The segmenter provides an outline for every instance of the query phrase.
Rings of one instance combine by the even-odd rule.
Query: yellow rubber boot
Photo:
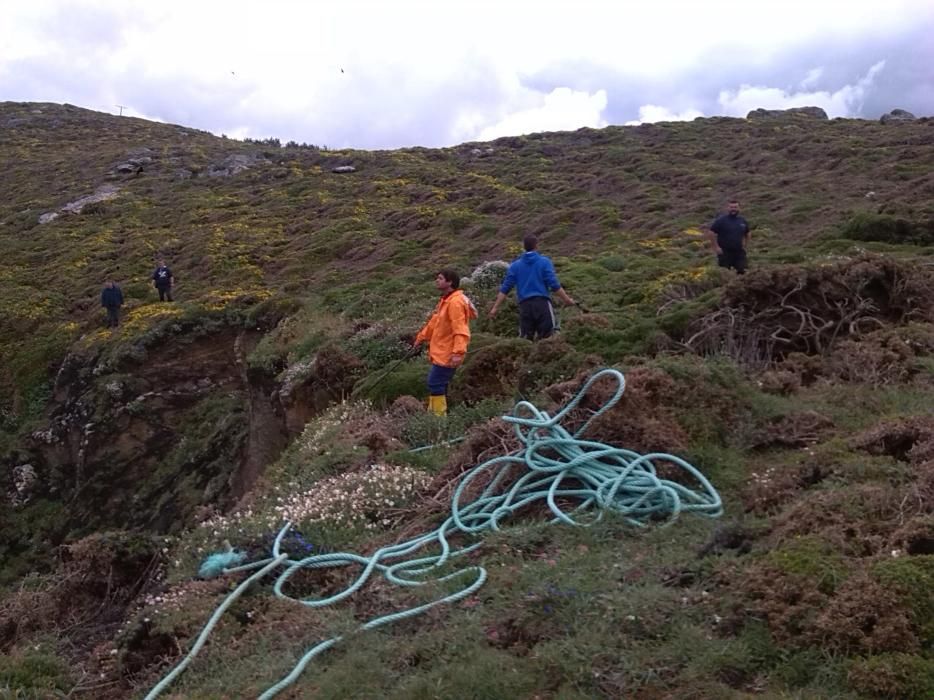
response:
[[[442,395],[433,395],[429,397],[429,402],[428,404],[429,410],[438,416],[445,416],[447,412],[447,407],[446,396]]]

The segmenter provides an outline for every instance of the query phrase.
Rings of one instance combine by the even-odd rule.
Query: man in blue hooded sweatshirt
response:
[[[507,271],[495,301],[489,312],[489,317],[493,318],[511,290],[515,286],[520,310],[520,337],[529,339],[546,338],[553,334],[555,327],[555,320],[549,292],[555,292],[566,305],[575,305],[575,301],[564,291],[557,277],[551,260],[537,251],[538,239],[534,234],[528,234],[523,238],[524,254],[511,263]]]

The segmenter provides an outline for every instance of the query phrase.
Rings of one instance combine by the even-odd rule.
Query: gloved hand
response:
[[[417,355],[421,353],[424,346],[424,342],[416,342],[415,336],[412,336],[408,341],[409,346],[410,346],[408,354],[413,356]]]

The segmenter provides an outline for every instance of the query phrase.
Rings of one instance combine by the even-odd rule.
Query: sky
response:
[[[562,0],[249,0],[4,0],[0,14],[0,100],[68,103],[96,110],[169,122],[238,138],[274,138],[335,148],[386,149],[411,146],[441,147],[520,134],[724,115],[743,117],[752,109],[817,105],[832,117],[876,118],[897,107],[921,116],[934,116],[934,0]]]

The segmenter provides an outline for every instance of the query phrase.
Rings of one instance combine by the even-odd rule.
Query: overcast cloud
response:
[[[66,102],[98,110],[162,120],[238,137],[275,137],[333,147],[388,148],[411,145],[440,146],[516,134],[719,115],[744,116],[750,109],[816,105],[835,116],[873,118],[899,106],[920,115],[934,115],[934,4],[930,0],[741,2],[733,0],[631,2],[586,0],[529,2],[362,0],[198,3],[191,0],[6,0],[0,29],[0,100]]]

